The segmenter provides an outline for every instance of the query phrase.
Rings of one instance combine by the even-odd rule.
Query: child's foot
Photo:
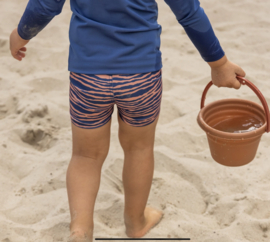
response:
[[[135,228],[126,224],[126,233],[128,237],[130,237],[137,238],[142,237],[152,228],[159,223],[163,216],[163,212],[158,210],[151,207],[146,207],[144,213],[145,219],[144,224],[143,224],[139,227]]]
[[[72,232],[71,232],[70,236],[68,238],[67,242],[92,242],[92,233],[88,233],[81,231],[77,230]]]

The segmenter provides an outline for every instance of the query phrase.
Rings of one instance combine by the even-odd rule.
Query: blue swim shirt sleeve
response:
[[[28,40],[32,38],[38,34],[54,17],[55,16],[61,13],[65,0],[29,0],[27,6],[18,26],[18,33],[20,37],[26,40]]]
[[[225,53],[222,49],[218,40],[214,33],[213,29],[209,20],[202,7],[200,7],[200,2],[197,0],[164,0],[169,6],[175,15],[178,21],[184,28],[188,36],[195,46],[204,60],[207,62],[210,62],[218,60],[223,57]]]

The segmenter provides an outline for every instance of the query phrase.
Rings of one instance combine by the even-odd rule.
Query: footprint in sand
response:
[[[216,205],[209,210],[209,214],[214,216],[217,222],[217,223],[222,229],[228,227],[235,221],[236,217],[239,212],[239,207],[237,206],[237,202],[218,202]]]
[[[254,241],[267,242],[269,241],[270,231],[270,223],[269,219],[261,221],[257,219],[252,218],[252,219],[241,218],[237,224],[238,228],[238,230],[242,232],[243,237],[249,241]]]
[[[165,154],[157,151],[155,153],[155,171],[160,172],[165,172],[170,174],[170,180],[158,178],[153,178],[153,184],[151,192],[151,198],[153,198],[153,202],[158,201],[162,204],[166,204],[169,203],[178,208],[184,209],[188,211],[193,213],[202,214],[206,212],[209,205],[213,205],[217,203],[220,199],[219,195],[211,191],[208,191],[207,187],[201,177],[190,169],[181,163],[177,160],[171,158]],[[167,206],[162,205],[162,209]],[[169,196],[173,193],[173,197]]]
[[[260,219],[269,219],[270,217],[270,203],[269,199],[268,201],[256,199],[248,199],[249,204],[248,205],[246,209],[243,211],[247,214],[253,217],[253,218]]]
[[[57,139],[53,134],[55,129],[52,127],[46,128],[41,126],[37,126],[33,124],[34,125],[17,130],[14,131],[20,138],[23,142],[30,145],[34,148],[40,151],[44,151],[54,146],[57,141]]]
[[[27,129],[22,131],[20,135],[20,137],[22,141],[31,145],[35,148],[39,150],[44,150],[48,149],[52,147],[56,140],[57,139],[54,139],[51,133],[46,131],[42,128],[27,128]]]
[[[19,136],[23,142],[28,144],[32,146],[36,149],[42,151],[46,150],[50,148],[54,145],[57,140],[54,136],[59,127],[51,124],[47,121],[51,118],[46,116],[49,114],[48,105],[41,103],[36,103],[28,101],[20,101],[19,105],[17,106],[16,113],[21,115],[23,123],[26,123],[23,128],[15,131]]]
[[[17,114],[22,114],[22,118],[23,122],[27,123],[31,122],[32,119],[36,117],[42,118],[46,116],[48,113],[48,108],[46,104],[38,103],[39,104],[33,103],[21,103],[17,108]]]

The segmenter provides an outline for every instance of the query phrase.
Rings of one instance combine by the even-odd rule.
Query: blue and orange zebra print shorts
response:
[[[162,93],[162,71],[154,71],[154,72],[135,74],[105,75],[85,74],[81,74],[70,72],[70,87],[69,91],[70,99],[70,114],[72,123],[81,128],[92,129],[100,127],[104,125],[109,121],[114,110],[114,104],[116,104],[120,118],[126,123],[130,125],[139,127],[149,125],[159,116]]]

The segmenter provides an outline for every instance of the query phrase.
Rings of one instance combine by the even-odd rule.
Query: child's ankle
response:
[[[143,215],[135,217],[133,216],[129,216],[125,214],[124,217],[124,219],[126,227],[131,228],[141,228],[146,222],[145,216]]]

